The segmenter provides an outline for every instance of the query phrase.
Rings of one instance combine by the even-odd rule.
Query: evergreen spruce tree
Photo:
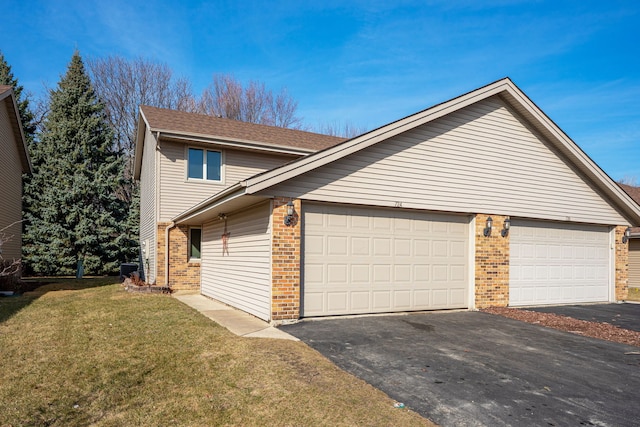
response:
[[[30,143],[35,132],[35,125],[33,122],[33,115],[29,107],[29,101],[25,95],[23,98],[23,92],[24,88],[19,84],[17,79],[13,75],[10,65],[6,61],[3,53],[0,51],[0,85],[5,85],[12,86],[17,103],[20,116],[25,136]]]
[[[97,98],[79,53],[75,52],[66,72],[55,89],[50,92],[50,107],[34,154],[34,174],[25,186],[25,214],[27,221],[24,238],[24,252],[30,268],[35,274],[73,274],[77,268],[88,274],[103,274],[116,271],[118,264],[123,261],[119,247],[123,239],[123,230],[127,215],[126,204],[115,195],[123,177],[123,157],[113,150],[113,134],[105,119],[104,106]]]

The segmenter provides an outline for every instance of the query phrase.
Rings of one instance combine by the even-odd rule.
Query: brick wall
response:
[[[507,306],[509,301],[509,235],[502,237],[501,233],[506,216],[480,214],[476,215],[475,237],[475,248],[476,252],[475,263],[475,308],[481,308],[493,306]],[[484,230],[486,226],[486,220],[490,215],[493,220],[493,228],[490,236],[484,236]]]
[[[295,320],[300,317],[300,285],[301,279],[300,275],[301,265],[301,226],[300,219],[301,205],[300,200],[294,200],[295,213],[292,225],[288,226],[284,225],[284,219],[287,214],[287,204],[290,198],[275,198],[273,201],[272,222],[272,288],[271,317],[272,321]]]
[[[189,227],[185,225],[178,225],[170,230],[169,235],[169,285],[173,290],[182,289],[187,289],[200,290],[200,262],[189,262],[188,255],[188,233]],[[156,281],[158,285],[165,286],[165,239],[166,227],[171,223],[158,223],[157,271],[157,277]]]
[[[623,244],[622,239],[627,226],[617,226],[615,230],[615,299],[618,301],[626,300],[628,296],[628,262],[629,258],[628,247],[628,242]]]

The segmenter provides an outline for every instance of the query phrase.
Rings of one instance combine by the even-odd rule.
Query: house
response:
[[[134,168],[134,176],[140,183],[140,238],[143,256],[144,274],[147,282],[170,286],[174,289],[200,289],[200,279],[202,224],[174,224],[171,219],[207,198],[245,179],[343,141],[345,139],[295,130],[252,124],[221,118],[145,106],[140,106]]]
[[[203,294],[272,322],[293,321],[301,317],[439,309],[470,309],[491,306],[517,306],[625,300],[628,289],[628,246],[623,236],[628,227],[640,225],[640,207],[509,79],[508,77],[346,141],[288,130],[233,123],[219,119],[142,107],[136,150],[136,175],[141,185],[141,235],[152,277],[160,283],[196,285]],[[205,181],[212,163],[214,184]]]
[[[629,274],[628,283],[629,287],[640,288],[640,227],[634,227],[629,230],[630,234],[629,239]],[[631,197],[634,200],[640,205],[640,187],[621,184],[620,185]]]
[[[31,165],[14,92],[11,86],[0,85],[0,186],[2,198],[0,205],[0,239],[2,243],[0,247],[0,271],[21,258],[22,242],[22,174],[31,172]],[[2,282],[18,278],[21,272],[18,268],[16,274],[12,274],[10,279],[3,278]],[[17,269],[12,268],[5,270],[13,272]]]

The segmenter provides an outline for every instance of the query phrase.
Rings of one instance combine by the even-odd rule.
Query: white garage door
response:
[[[629,240],[629,262],[628,260],[629,268],[629,287],[640,287],[640,239],[636,238]]]
[[[565,303],[604,302],[609,300],[610,262],[610,236],[608,227],[518,220],[513,219],[510,231],[510,276],[509,305],[539,305]]]
[[[304,228],[303,316],[312,316],[455,308],[467,308],[468,280],[468,218],[388,209],[305,204],[303,208]]]

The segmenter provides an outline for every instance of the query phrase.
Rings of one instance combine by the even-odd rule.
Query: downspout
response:
[[[169,246],[170,248],[169,241],[169,234],[170,230],[176,226],[175,222],[172,221],[165,229],[165,286],[169,287]]]
[[[170,269],[169,260],[169,250],[170,246],[169,237],[170,230],[176,226],[175,222],[173,220],[165,229],[165,286],[169,287],[169,267]],[[157,143],[156,148],[157,151],[161,152],[160,141],[161,132],[157,130],[156,135],[156,139]],[[159,197],[156,198],[157,209],[159,209]],[[156,167],[159,168],[159,160],[156,164]],[[159,179],[159,175],[157,172],[156,179]],[[156,186],[157,188],[160,186]]]

